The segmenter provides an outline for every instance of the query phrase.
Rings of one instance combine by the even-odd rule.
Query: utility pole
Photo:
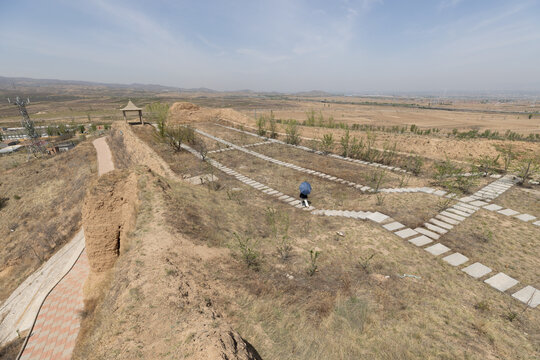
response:
[[[17,106],[22,117],[21,122],[22,127],[26,130],[27,135],[30,141],[30,145],[27,145],[28,153],[36,157],[40,154],[44,154],[44,150],[39,140],[40,135],[36,132],[35,128],[34,123],[30,118],[26,109],[26,105],[30,103],[29,97],[26,101],[22,100],[17,96],[13,104]],[[11,103],[11,101],[8,97],[8,102]]]

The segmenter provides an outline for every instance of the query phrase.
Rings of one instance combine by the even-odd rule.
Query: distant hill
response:
[[[210,93],[217,93],[218,91],[206,88],[187,89],[183,88],[159,85],[157,84],[144,84],[136,83],[128,84],[106,83],[83,81],[73,80],[39,79],[20,77],[4,77],[0,76],[0,90],[14,90],[18,88],[23,88],[30,87],[34,88],[45,87],[82,87],[103,88],[125,90],[145,91],[154,92],[187,92]]]

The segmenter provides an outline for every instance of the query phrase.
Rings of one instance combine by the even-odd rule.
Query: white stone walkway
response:
[[[459,199],[457,204],[443,211],[420,227],[414,229],[406,228],[398,222],[390,223],[382,226],[400,237],[421,248],[434,256],[445,255],[442,260],[454,267],[459,267],[468,263],[470,259],[459,252],[454,252],[448,247],[437,241],[442,236],[483,207],[495,211],[497,206],[487,204],[515,184],[511,176],[505,176],[488,185],[470,196]],[[514,298],[534,308],[540,304],[540,291],[531,286],[527,286],[511,294]],[[504,292],[517,285],[519,281],[501,272],[484,280],[485,283],[500,291]],[[491,268],[477,262],[460,269],[475,279],[481,278],[492,272]],[[533,217],[521,216],[520,221],[531,221]]]
[[[454,227],[494,199],[515,184],[510,175],[503,177],[486,186],[470,196],[459,199],[457,204],[439,214],[420,227],[414,229],[408,228],[387,215],[379,212],[317,209],[313,207],[306,208],[302,206],[300,200],[280,192],[241,174],[212,159],[207,159],[211,165],[244,183],[291,206],[310,212],[314,215],[325,216],[336,216],[364,220],[371,220],[397,236],[424,250],[434,256],[446,255],[441,259],[453,267],[460,267],[470,262],[469,258],[457,252],[452,253],[451,249],[443,244],[436,241]],[[534,308],[540,305],[540,290],[529,285],[511,293],[512,297],[522,302],[528,306]],[[506,291],[516,286],[520,282],[501,272],[484,280],[485,283],[502,292]],[[475,279],[479,279],[491,273],[492,269],[478,262],[460,268],[463,272]],[[198,152],[186,145],[181,146],[196,156],[202,158]],[[445,197],[453,197],[454,194],[450,194]],[[231,143],[233,147],[237,146]]]
[[[289,144],[280,140],[274,139],[268,139],[268,141],[281,144],[289,146],[306,151],[317,154],[336,158],[342,160],[365,165],[369,166],[378,167],[392,171],[411,174],[411,173],[404,169],[398,167],[394,167],[374,162],[369,162],[365,161],[342,156],[332,153],[328,154],[303,146],[299,145],[295,145]],[[253,136],[261,138],[266,139],[266,138],[248,131],[238,129],[224,125],[216,123],[213,124],[230,130],[244,133]]]
[[[258,146],[263,145],[271,144],[273,142],[266,141],[261,142],[252,144],[251,144],[240,146],[241,147],[246,148]],[[225,148],[215,150],[209,151],[208,150],[208,154],[219,153],[227,151],[236,150],[238,149],[236,149],[231,147],[227,147]]]
[[[286,167],[331,181],[349,186],[363,192],[374,192],[375,190],[368,186],[356,183],[334,176],[321,172],[301,167],[293,164],[278,160],[268,156],[249,150],[245,149],[245,146],[240,146],[217,137],[195,128],[195,132],[228,146],[228,149],[235,149],[269,162]],[[421,193],[432,194],[436,196],[443,196],[452,197],[454,194],[449,194],[445,191],[435,189],[428,187],[414,188],[389,188],[379,189],[379,192],[390,193]],[[278,140],[268,139],[272,142],[276,142]]]

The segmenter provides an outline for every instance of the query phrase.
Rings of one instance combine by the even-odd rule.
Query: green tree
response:
[[[341,137],[340,142],[340,143],[342,147],[342,155],[346,157],[349,157],[350,143],[350,137],[349,130],[347,129],[344,136]]]
[[[257,128],[257,135],[265,137],[266,135],[266,116],[264,115],[260,115],[256,122]]]
[[[320,147],[320,151],[321,151],[325,154],[327,154],[332,151],[334,147],[334,142],[333,135],[334,134],[330,133],[328,134],[324,134],[322,140],[321,138]]]
[[[169,104],[165,103],[158,102],[154,102],[145,106],[151,120],[156,122],[158,135],[163,138],[166,132],[166,124],[167,116],[169,109]]]
[[[274,139],[277,138],[278,135],[277,130],[277,126],[275,117],[272,110],[270,114],[269,124],[270,138]]]
[[[293,145],[299,145],[300,143],[300,136],[297,125],[296,120],[290,120],[287,125],[286,130],[286,143]]]

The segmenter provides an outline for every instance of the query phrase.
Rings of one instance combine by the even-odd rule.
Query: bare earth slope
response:
[[[110,275],[108,291],[93,313],[89,314],[83,328],[87,329],[80,339],[74,359],[131,359],[136,358],[153,359],[157,358],[226,359],[259,359],[256,351],[233,330],[213,307],[211,298],[214,291],[211,284],[204,281],[204,259],[222,256],[222,251],[195,246],[190,242],[172,235],[166,228],[162,219],[162,199],[160,187],[168,186],[151,173],[139,173],[139,187],[142,202],[133,239],[125,245],[126,251],[118,260]]]

